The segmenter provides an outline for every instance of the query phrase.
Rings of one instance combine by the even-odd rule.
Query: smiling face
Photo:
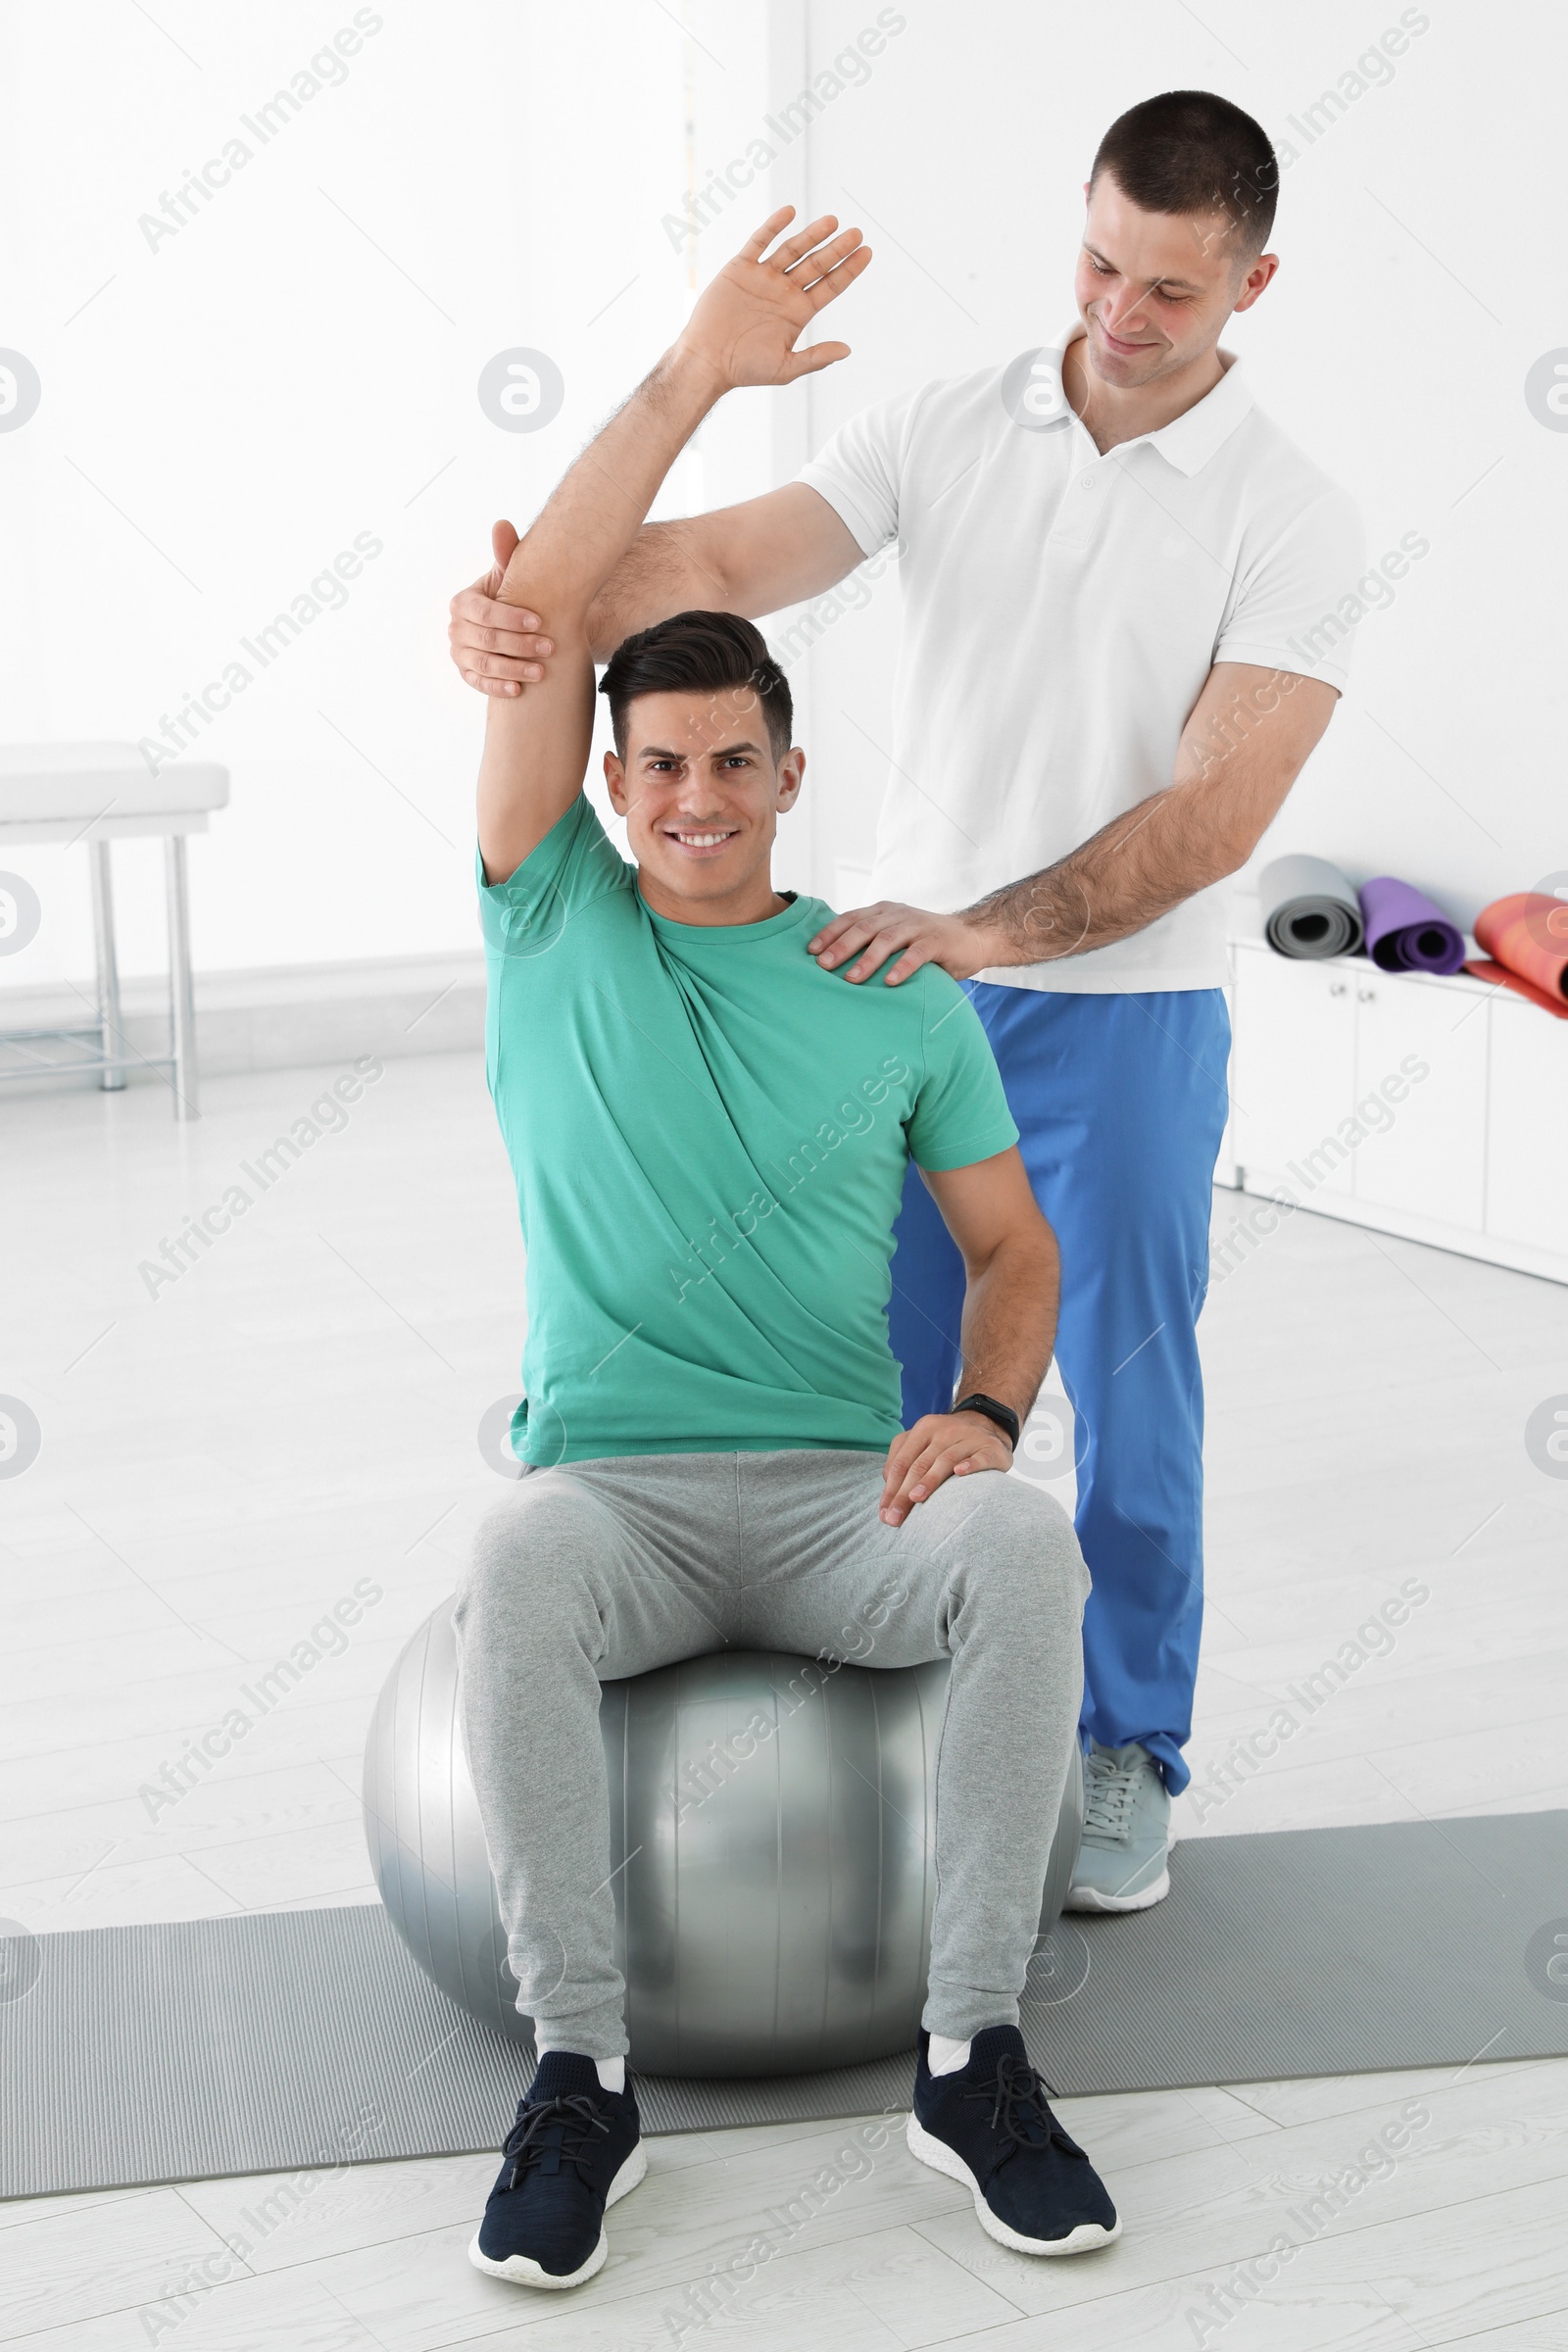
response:
[[[654,911],[680,922],[729,924],[761,920],[781,909],[770,877],[770,858],[779,815],[794,804],[801,787],[806,756],[793,748],[775,760],[762,705],[754,689],[741,687],[701,692],[673,691],[637,696],[625,709],[623,757],[607,752],[604,771],[612,805],[626,819],[629,847],[638,864],[641,895]]]
[[[1278,267],[1274,254],[1253,255],[1237,241],[1225,214],[1165,214],[1142,210],[1124,195],[1109,171],[1103,171],[1090,189],[1084,239],[1075,278],[1075,300],[1085,325],[1089,363],[1102,381],[1119,390],[1137,390],[1207,360],[1229,316],[1254,304]]]

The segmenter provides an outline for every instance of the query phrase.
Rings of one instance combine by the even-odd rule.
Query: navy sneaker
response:
[[[634,2095],[605,2090],[592,2058],[554,2050],[544,2056],[504,2146],[505,2162],[469,2250],[471,2263],[486,2274],[538,2288],[565,2289],[583,2282],[603,2268],[610,2246],[603,2223],[606,2208],[633,2189],[645,2176],[647,2163]]]
[[[928,2034],[920,2032],[913,2104],[906,2136],[917,2159],[969,2187],[980,2224],[995,2240],[1018,2252],[1044,2256],[1072,2254],[1109,2244],[1121,2231],[1114,2205],[1086,2156],[1053,2115],[1045,2097],[1048,2086],[1030,2062],[1018,2028],[997,2025],[973,2036],[968,2064],[954,2073],[933,2078],[928,2068]]]

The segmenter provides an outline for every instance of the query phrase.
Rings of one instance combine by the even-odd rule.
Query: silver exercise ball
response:
[[[611,1799],[617,1963],[626,1981],[631,2063],[645,2075],[722,2077],[802,2073],[850,2065],[913,2048],[923,2004],[933,1899],[934,1760],[949,1663],[878,1671],[733,1649],[603,1686],[600,1721]],[[526,2040],[532,2026],[519,2012],[458,1714],[457,1646],[447,1600],[407,1643],[378,1699],[364,1762],[364,1814],[372,1866],[388,1915],[414,1958],[446,1993],[482,2024]],[[1077,1856],[1083,1817],[1082,1771],[1076,1741],[1045,1886],[1041,1933],[1056,1922]]]

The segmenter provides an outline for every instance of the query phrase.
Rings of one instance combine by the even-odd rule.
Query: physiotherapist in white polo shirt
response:
[[[1056,1356],[1074,1408],[1078,1535],[1095,1583],[1084,1620],[1088,1816],[1071,1908],[1145,1908],[1168,1891],[1169,1799],[1184,1787],[1201,1615],[1201,1382],[1195,1327],[1206,1288],[1211,1181],[1226,1109],[1225,882],[1249,858],[1329,721],[1345,680],[1365,557],[1355,508],[1259,411],[1220,332],[1269,287],[1277,163],[1261,126],[1224,99],[1173,91],[1130,109],[1107,131],[1092,166],[1073,327],[1058,342],[972,375],[928,383],[854,417],[791,485],[744,505],[644,530],[592,615],[598,659],[635,630],[689,607],[762,616],[821,592],[896,542],[905,612],[889,776],[880,816],[872,906],[837,917],[808,946],[858,984],[882,967],[893,985],[933,959],[966,982],[995,1049],[1039,1203],[1059,1237],[1064,1276]],[[964,1268],[913,1168],[899,1227],[889,1331],[904,1368],[905,1423],[952,1407]],[[452,646],[463,674],[490,693],[522,691],[551,650],[543,619],[494,602],[498,571],[453,600]]]

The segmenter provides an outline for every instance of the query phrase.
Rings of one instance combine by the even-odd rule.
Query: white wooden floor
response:
[[[215,1081],[201,1125],[177,1129],[157,1087],[6,1104],[7,1299],[0,1386],[37,1412],[44,1446],[24,1476],[0,1481],[0,1912],[34,1931],[372,1899],[355,1789],[372,1695],[408,1632],[455,1585],[469,1530],[498,1491],[474,1445],[480,1414],[516,1383],[521,1261],[505,1164],[475,1057],[392,1061],[348,1115],[265,1193],[240,1169],[318,1102],[336,1069]],[[285,2178],[0,2205],[0,2341],[23,2346],[415,2350],[476,2341],[606,2347],[1104,2346],[1522,2345],[1568,2352],[1568,2065],[1481,2062],[1462,2070],[1065,2101],[1124,2212],[1124,2239],[1101,2256],[1031,2265],[983,2238],[961,2194],[889,2144],[851,2159],[851,2127],[786,2127],[651,2142],[649,2180],[615,2216],[608,2270],[564,2306],[479,2278],[463,2257],[495,2159],[362,2165],[306,2189]],[[1193,1765],[1199,1787],[1409,1577],[1429,1591],[1385,1655],[1369,1657],[1279,1752],[1211,1803],[1180,1802],[1184,1836],[1567,1804],[1568,1491],[1528,1459],[1521,1433],[1534,1405],[1568,1389],[1568,1291],[1300,1214],[1213,1291],[1203,1327],[1209,1390],[1209,1601]],[[139,1789],[365,1577],[382,1590],[359,1625],[199,1788],[151,1819]],[[709,2322],[690,2290],[827,2165],[843,2185]],[[137,1266],[237,1182],[255,1201],[178,1279],[150,1296]],[[1366,2179],[1355,2162],[1384,2123],[1415,2115],[1403,2153]],[[1300,2248],[1272,2281],[1245,2269],[1282,2232]],[[1314,2231],[1302,2203],[1335,2182],[1339,2214]],[[1568,1889],[1543,1890],[1543,1918],[1568,1910]]]

